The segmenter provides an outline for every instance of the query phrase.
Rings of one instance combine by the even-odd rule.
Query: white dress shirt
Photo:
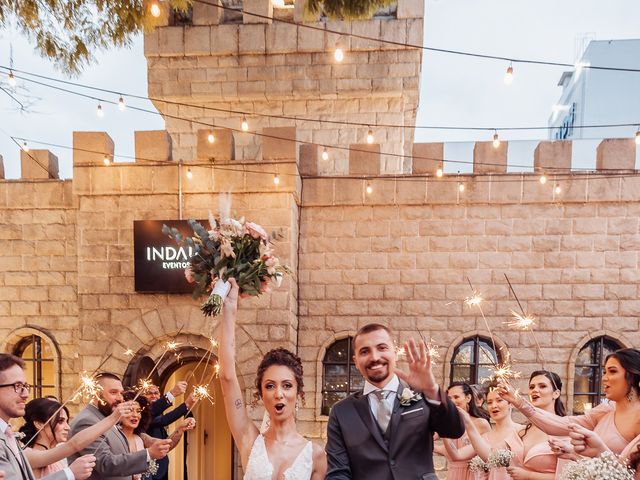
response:
[[[377,387],[366,381],[363,391],[363,395],[368,395],[369,406],[374,418],[377,418],[378,402],[376,399],[372,398],[371,392],[378,390],[390,391],[391,392],[384,401],[387,403],[390,412],[393,412],[394,403],[396,398],[398,389],[400,384],[397,375],[394,374],[387,384],[380,388]]]

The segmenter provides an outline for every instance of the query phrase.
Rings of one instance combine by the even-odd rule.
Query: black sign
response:
[[[192,247],[184,245],[180,246],[172,239],[162,233],[163,223],[172,228],[176,228],[185,236],[193,236],[193,231],[186,220],[146,220],[142,221],[134,221],[134,247],[135,291],[142,292],[189,293],[194,290],[194,285],[187,282],[184,273],[185,269],[189,264],[189,260],[193,253]]]

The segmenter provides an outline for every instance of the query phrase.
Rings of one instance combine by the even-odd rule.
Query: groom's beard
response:
[[[373,383],[379,383],[387,379],[390,375],[388,363],[380,362],[372,362],[367,364],[365,372],[368,380]],[[370,370],[377,365],[383,365],[383,368],[376,370]]]

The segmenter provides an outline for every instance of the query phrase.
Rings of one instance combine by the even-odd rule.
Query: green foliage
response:
[[[396,2],[398,0],[308,0],[304,8],[307,12],[315,15],[320,12],[324,12],[330,19],[344,19],[346,20],[370,18],[378,9],[386,7]]]

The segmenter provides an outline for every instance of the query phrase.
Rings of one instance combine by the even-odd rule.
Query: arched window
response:
[[[493,371],[495,364],[499,364],[502,360],[494,348],[491,340],[480,336],[465,338],[455,349],[451,361],[451,367],[450,382],[463,381],[472,384],[479,384],[489,379]]]
[[[575,363],[574,390],[573,409],[574,413],[584,413],[585,410],[599,405],[604,396],[601,380],[606,356],[623,347],[620,343],[610,337],[600,336],[589,341],[582,347],[577,356]]]
[[[37,398],[51,395],[56,396],[56,377],[54,353],[54,346],[44,338],[35,334],[30,334],[20,340],[16,345],[14,349],[14,354],[22,358],[25,363],[25,373],[27,382],[31,384],[33,388],[32,397]]]
[[[321,414],[328,415],[331,408],[335,403],[353,393],[362,389],[364,385],[364,379],[353,364],[352,340],[350,337],[334,342],[327,350],[323,362],[323,378],[322,401]]]

